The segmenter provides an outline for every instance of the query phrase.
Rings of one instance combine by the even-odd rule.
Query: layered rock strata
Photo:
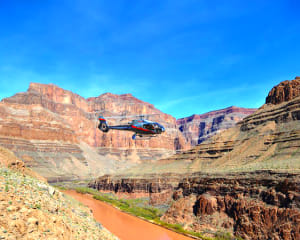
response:
[[[270,171],[259,171],[255,172],[214,176],[198,174],[184,179],[180,182],[176,191],[173,195],[173,199],[176,200],[161,219],[170,223],[180,223],[184,224],[186,228],[201,232],[206,231],[220,231],[230,232],[245,239],[296,239],[300,238],[300,174],[278,173]]]
[[[258,109],[252,108],[243,108],[232,106],[227,108],[198,115],[196,114],[188,117],[177,119],[177,124],[179,129],[183,134],[187,140],[192,146],[196,146],[210,137],[222,131],[235,126],[237,122],[241,121],[245,117],[255,112]]]
[[[146,175],[143,179],[142,177],[132,178],[120,175],[105,175],[96,179],[92,181],[88,184],[89,187],[94,188],[101,191],[106,191],[113,192],[117,194],[122,196],[124,192],[123,196],[136,198],[135,197],[143,195],[144,196],[148,196],[151,204],[166,204],[171,201],[171,197],[173,193],[173,189],[177,186],[180,180],[183,176],[176,174],[164,174],[160,175],[152,174],[150,175]]]
[[[116,95],[107,93],[95,98],[86,99],[76,94],[53,85],[31,83],[27,92],[19,93],[9,98],[3,99],[0,103],[0,145],[4,146],[12,151],[29,166],[51,181],[67,180],[94,177],[100,174],[111,173],[119,169],[125,169],[141,162],[149,162],[172,155],[178,150],[185,149],[189,147],[181,133],[176,128],[176,119],[169,115],[162,113],[152,105],[135,98],[130,94]],[[159,114],[153,116],[153,120],[162,123],[166,128],[166,133],[147,141],[133,141],[131,137],[133,133],[120,131],[111,131],[106,134],[97,129],[97,115],[111,116],[120,115],[135,115],[137,114]],[[115,124],[115,120],[111,120],[109,124]]]
[[[300,94],[300,77],[298,76],[299,77],[295,77],[295,79],[290,81],[288,80],[282,82],[276,86],[272,88],[272,89],[269,93],[266,99],[266,103],[269,104],[269,103],[274,104],[279,104],[286,101],[289,101],[299,96]]]

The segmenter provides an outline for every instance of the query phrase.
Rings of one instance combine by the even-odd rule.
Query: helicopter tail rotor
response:
[[[135,140],[136,140],[136,133],[132,135],[132,139]]]
[[[109,127],[107,123],[105,118],[103,116],[99,116],[99,118],[98,118],[100,122],[99,123],[98,128],[103,132],[107,132],[109,131]]]

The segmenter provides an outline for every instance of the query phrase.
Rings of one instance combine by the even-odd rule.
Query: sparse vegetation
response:
[[[34,209],[41,209],[41,204],[37,203],[36,205],[35,203]]]
[[[82,187],[75,188],[75,190],[80,193],[88,193],[93,195],[93,198],[101,201],[106,202],[118,208],[123,211],[131,214],[135,216],[143,218],[149,220],[154,220],[162,216],[163,212],[159,209],[148,205],[147,200],[137,199],[119,199],[115,196],[111,194],[105,194],[90,188]]]
[[[8,169],[4,167],[0,167],[0,209],[3,213],[0,217],[0,239],[56,239],[61,238],[61,233],[64,233],[65,238],[72,239],[116,239],[113,235],[99,225],[93,218],[90,212],[87,208],[71,198],[69,198],[58,191],[52,191],[53,187],[32,177],[24,175],[14,170]],[[11,221],[15,221],[19,224],[11,224]]]
[[[146,200],[140,199],[118,199],[115,195],[107,193],[102,193],[94,189],[89,188],[85,187],[77,187],[73,190],[75,190],[79,193],[85,194],[89,194],[93,195],[93,198],[110,204],[123,211],[133,215],[147,220],[166,228],[182,234],[187,235],[193,236],[205,240],[226,240],[241,239],[232,236],[228,233],[222,233],[220,232],[216,233],[214,238],[205,237],[204,235],[198,232],[189,231],[184,229],[182,225],[178,224],[170,224],[160,220],[160,218],[164,212],[160,209],[149,205]]]

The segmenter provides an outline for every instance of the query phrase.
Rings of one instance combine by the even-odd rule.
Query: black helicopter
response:
[[[125,125],[121,125],[109,126],[107,123],[106,119],[110,119],[121,118],[123,119],[128,118],[131,116],[123,117],[125,116],[109,117],[105,118],[102,116],[98,116],[99,123],[98,127],[101,131],[106,133],[107,132],[111,129],[127,131],[131,131],[134,132],[132,139],[135,140],[137,136],[143,138],[141,137],[146,138],[155,137],[159,134],[165,132],[165,128],[160,124],[156,122],[145,120],[144,117],[152,115],[156,115],[154,114],[150,114],[146,115],[138,115],[133,117],[137,117],[141,118],[139,119],[132,120],[132,121]]]

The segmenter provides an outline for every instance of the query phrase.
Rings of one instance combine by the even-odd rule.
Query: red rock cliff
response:
[[[189,147],[181,133],[176,128],[176,119],[169,115],[161,112],[151,104],[142,101],[129,94],[118,95],[107,93],[94,98],[87,99],[51,84],[30,83],[29,90],[4,99],[0,103],[0,145],[11,150],[29,166],[33,168],[52,181],[52,179],[77,178],[76,174],[88,176],[91,172],[111,172],[121,168],[125,168],[142,161],[151,161],[169,156],[179,149],[185,149]],[[163,124],[166,128],[166,133],[146,141],[132,141],[132,132],[111,131],[106,134],[97,129],[97,115],[110,116],[124,114],[130,115],[141,114],[153,114],[158,114],[153,119]]]
[[[287,80],[282,82],[276,86],[272,88],[268,95],[266,99],[266,103],[277,104],[279,104],[283,102],[289,101],[299,96],[300,96],[300,77],[297,77],[293,80]]]

